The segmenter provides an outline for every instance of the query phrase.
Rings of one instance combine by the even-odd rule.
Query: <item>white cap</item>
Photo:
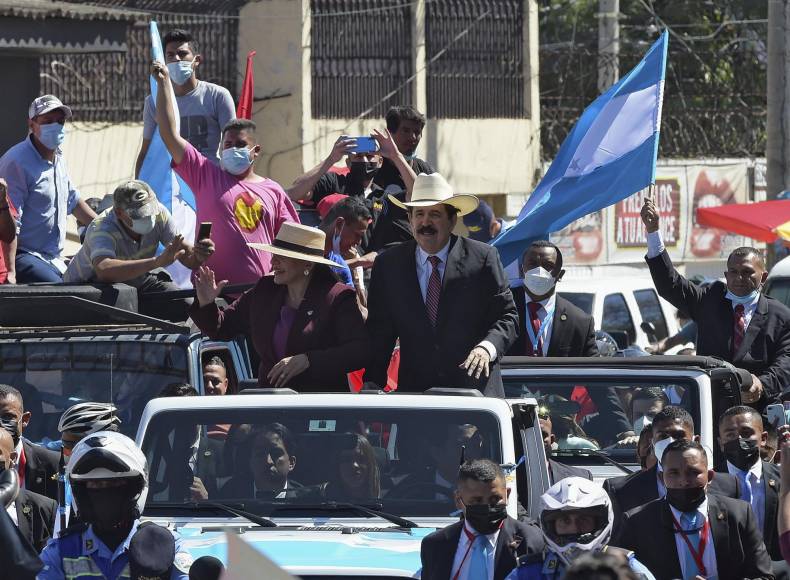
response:
[[[45,95],[35,99],[30,105],[28,114],[30,119],[31,119],[57,109],[63,109],[67,119],[72,117],[72,112],[70,108],[66,106],[54,95]]]

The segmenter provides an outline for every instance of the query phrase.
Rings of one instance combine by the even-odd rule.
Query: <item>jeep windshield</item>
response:
[[[552,453],[559,459],[565,456],[578,457],[585,454],[573,450],[600,450],[619,462],[638,463],[635,444],[617,445],[625,431],[632,431],[637,434],[651,423],[654,416],[667,404],[679,405],[687,409],[694,418],[695,425],[699,426],[699,410],[698,385],[693,379],[681,377],[651,377],[648,370],[631,377],[617,376],[614,371],[607,377],[579,376],[575,377],[515,375],[506,371],[503,375],[506,398],[536,397],[544,412],[550,414],[555,440]],[[600,463],[600,459],[595,460],[595,453],[588,454],[592,463]]]
[[[112,337],[93,337],[89,340],[43,339],[34,342],[11,340],[0,343],[0,383],[14,385],[22,392],[25,409],[33,414],[24,435],[31,440],[44,443],[61,439],[57,427],[62,412],[71,405],[83,401],[113,402],[117,407],[123,433],[134,437],[145,404],[171,382],[188,382],[186,345],[170,342]]]
[[[501,434],[497,415],[484,410],[369,408],[335,408],[327,407],[190,409],[185,399],[185,408],[155,413],[146,427],[142,447],[151,468],[147,515],[167,515],[205,503],[218,502],[265,517],[356,517],[361,511],[358,506],[401,517],[424,516],[448,517],[457,512],[454,500],[455,479],[461,459],[486,458],[502,463]]]

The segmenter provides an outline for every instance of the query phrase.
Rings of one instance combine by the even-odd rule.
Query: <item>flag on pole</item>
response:
[[[177,229],[188,243],[194,243],[196,219],[196,204],[194,194],[186,184],[171,168],[172,158],[161,137],[157,126],[140,170],[139,178],[149,184],[156,194],[159,201],[170,211]],[[192,272],[177,261],[167,269],[180,287],[186,288],[191,287],[190,276]],[[164,53],[156,21],[151,21],[149,25],[153,59],[165,63]],[[150,81],[151,97],[155,108],[158,86],[152,75]],[[172,96],[172,104],[176,121],[176,131],[180,130],[179,124],[180,120],[177,103]]]
[[[499,250],[503,264],[508,265],[519,259],[529,243],[561,229],[576,219],[613,204],[654,183],[667,54],[668,36],[666,30],[649,50],[640,63],[585,110],[563,143],[555,159],[521,211],[515,224],[492,242]]]
[[[247,57],[246,70],[242,88],[242,92],[238,103],[236,117],[242,119],[252,119],[252,109],[254,98],[254,84],[253,61],[257,51],[253,50],[248,53]]]

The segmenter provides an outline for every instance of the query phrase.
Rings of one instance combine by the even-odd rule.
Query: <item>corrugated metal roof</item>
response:
[[[150,16],[145,12],[118,8],[102,7],[83,4],[79,4],[56,0],[0,0],[0,16],[7,16],[38,19],[61,18],[83,20],[103,20],[128,21],[147,20]]]

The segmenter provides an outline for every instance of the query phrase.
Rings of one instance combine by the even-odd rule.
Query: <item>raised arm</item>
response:
[[[183,159],[187,145],[186,141],[180,135],[177,130],[177,126],[173,104],[175,98],[166,65],[158,61],[153,61],[151,73],[157,83],[156,118],[162,140],[170,153],[176,165],[180,164]]]
[[[411,201],[411,194],[416,175],[410,164],[400,152],[397,147],[390,133],[387,129],[380,131],[374,129],[372,135],[379,144],[381,155],[391,161],[398,170],[406,188],[406,197],[405,201]]]
[[[334,144],[332,150],[327,158],[320,164],[296,179],[290,187],[285,190],[289,198],[294,201],[303,200],[309,200],[312,198],[313,190],[321,177],[329,171],[332,166],[353,150],[356,145],[356,140],[345,135],[341,135]]]

